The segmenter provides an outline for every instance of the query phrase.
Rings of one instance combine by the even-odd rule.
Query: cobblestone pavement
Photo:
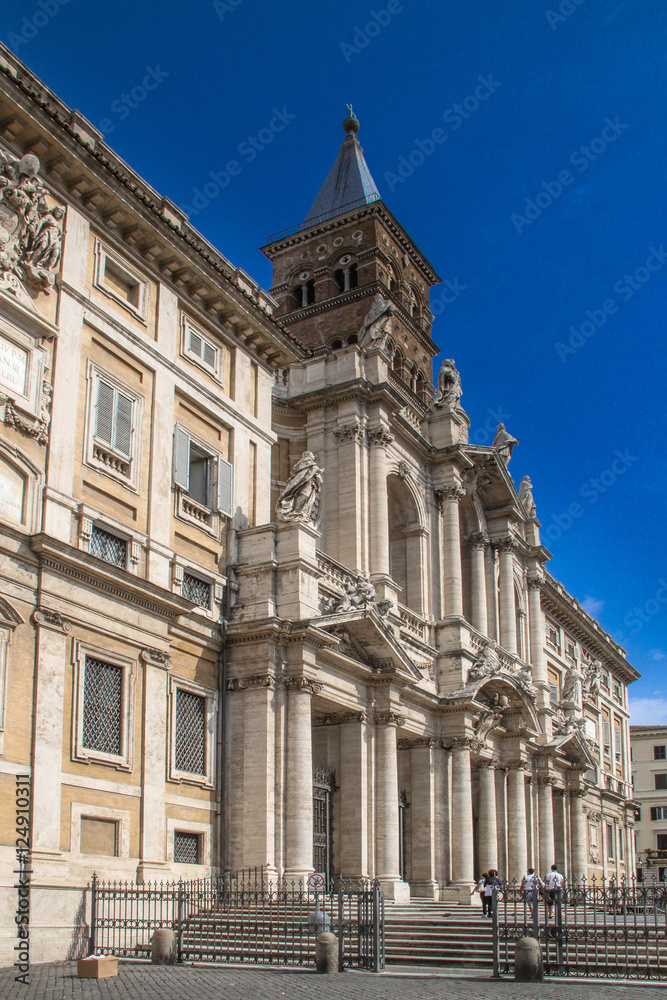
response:
[[[393,968],[382,974],[351,971],[325,978],[309,970],[297,969],[235,967],[153,967],[147,964],[120,964],[118,978],[97,981],[77,979],[75,963],[36,965],[31,968],[29,986],[14,982],[14,969],[0,969],[0,1000],[158,1000],[283,1000],[308,1000],[324,993],[329,1000],[450,1000],[589,1000],[655,1000],[665,997],[665,983],[565,980],[552,980],[543,984],[518,984],[509,979],[495,981],[478,973],[426,971],[412,968]]]

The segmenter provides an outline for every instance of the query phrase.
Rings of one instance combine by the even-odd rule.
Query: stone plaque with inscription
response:
[[[28,352],[12,343],[4,337],[0,336],[0,384],[18,394],[25,396],[28,367]]]

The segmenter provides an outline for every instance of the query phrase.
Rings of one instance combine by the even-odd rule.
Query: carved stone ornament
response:
[[[483,743],[492,730],[496,728],[501,724],[503,714],[508,707],[509,703],[508,697],[504,695],[500,695],[496,693],[493,697],[485,711],[480,714],[476,721],[475,728],[475,739]]]
[[[364,319],[359,332],[359,342],[363,347],[379,346],[385,336],[391,333],[391,317],[396,311],[396,306],[388,300],[383,299],[381,295],[377,292],[369,310]]]
[[[315,725],[330,726],[342,725],[352,723],[367,723],[367,713],[363,711],[351,711],[342,713],[328,713],[315,717],[314,721]]]
[[[553,719],[552,726],[554,734],[558,736],[566,736],[578,731],[583,735],[585,728],[585,718],[582,716],[570,715],[566,715],[562,708],[558,707]]]
[[[541,572],[536,572],[528,576],[527,580],[527,584],[529,589],[539,589],[544,583],[544,574]]]
[[[275,689],[277,685],[277,681],[275,675],[268,674],[255,675],[247,677],[229,679],[227,683],[227,691],[242,691],[254,688],[266,688]]]
[[[374,603],[376,595],[375,589],[369,578],[359,573],[355,578],[348,577],[344,583],[345,593],[339,598],[331,598],[328,607],[328,614],[349,612],[368,607]],[[391,602],[384,613],[388,612]],[[379,605],[375,606],[380,610]]]
[[[154,666],[160,667],[167,670],[171,669],[172,663],[171,657],[168,652],[151,647],[147,647],[140,652],[140,660],[145,663]]]
[[[512,535],[507,536],[494,540],[494,545],[497,550],[507,552],[515,552],[518,546],[516,538]]]
[[[439,487],[434,490],[437,501],[442,509],[443,505],[448,502],[458,502],[466,496],[466,489],[460,484],[454,484]]]
[[[382,713],[375,716],[375,725],[393,725],[398,727],[402,727],[407,719],[391,712],[386,713]]]
[[[433,749],[436,745],[436,739],[429,737],[415,737],[417,738],[405,739],[399,739],[397,745],[399,749]]]
[[[384,427],[367,428],[367,434],[369,446],[384,447],[388,446],[394,439],[393,435]]]
[[[362,443],[364,434],[362,425],[357,420],[352,423],[335,428],[333,432],[335,437],[342,443],[353,442]]]
[[[484,748],[484,744],[473,737],[455,737],[442,739],[442,745],[445,750],[469,750],[474,752],[478,752]]]
[[[453,359],[444,359],[438,372],[438,384],[436,396],[434,398],[434,403],[436,407],[444,407],[459,408],[460,404],[460,398],[462,394],[461,379]]]
[[[471,548],[476,549],[485,549],[489,542],[489,535],[483,531],[481,532],[477,532],[468,536],[467,541]]]
[[[397,468],[397,474],[399,478],[404,481],[409,478],[410,474],[410,468],[405,461],[400,461]]]
[[[61,256],[62,226],[65,209],[58,206],[49,209],[46,199],[46,190],[39,176],[40,161],[34,154],[26,154],[20,160],[0,149],[0,286],[27,304],[32,302],[25,290],[26,285],[49,295],[53,287]]]
[[[324,470],[319,467],[312,452],[306,451],[296,464],[277,502],[276,511],[284,521],[300,521],[306,523],[317,520],[321,492],[323,483],[322,474]]]
[[[532,673],[527,665],[518,664],[512,674],[512,675],[517,684],[532,700],[536,700],[537,696],[537,689],[532,682]]]
[[[72,623],[61,614],[60,612],[42,607],[39,607],[33,613],[33,619],[36,624],[58,630],[68,635],[72,630]]]
[[[501,669],[501,665],[498,657],[496,653],[496,647],[494,643],[489,641],[483,647],[474,659],[467,676],[467,685],[493,676],[499,673]]]
[[[562,703],[572,703],[578,705],[580,704],[581,683],[581,678],[578,670],[574,667],[569,667],[566,672],[563,686],[561,699]]]
[[[288,690],[299,691],[304,691],[309,694],[318,694],[322,689],[322,685],[312,680],[305,677],[300,677],[296,678],[292,677],[285,677],[285,686]]]
[[[591,663],[583,665],[582,691],[583,700],[595,701],[599,694],[601,678],[602,665],[599,660],[595,660]]]
[[[51,418],[52,386],[49,381],[43,379],[38,418],[24,416],[18,409],[14,399],[4,395],[0,396],[0,404],[5,403],[4,424],[34,439],[41,445],[47,444],[49,439],[49,430]]]

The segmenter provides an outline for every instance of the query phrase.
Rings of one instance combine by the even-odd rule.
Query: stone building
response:
[[[617,846],[612,868],[620,876],[630,855],[634,809],[630,796],[627,684],[637,676],[618,646],[548,572],[529,479],[516,487],[508,469],[515,440],[501,425],[493,447],[471,445],[455,362],[444,360],[434,386],[429,288],[440,281],[432,266],[379,198],[349,117],[342,149],[306,220],[263,248],[275,271],[270,295],[201,237],[178,208],[156,192],[114,154],[91,124],[66,106],[4,47],[0,52],[0,414],[0,809],[1,962],[13,961],[16,779],[31,781],[32,960],[72,957],[85,948],[87,911],[82,890],[95,869],[105,878],[173,880],[262,865],[268,874],[301,880],[308,871],[378,877],[390,898],[468,899],[473,874],[492,865],[511,877],[558,860],[570,876],[613,870],[601,850],[601,828],[611,825]]]
[[[667,726],[634,725],[630,727],[633,796],[637,806],[635,820],[635,851],[638,876],[645,879],[652,878],[667,882]]]

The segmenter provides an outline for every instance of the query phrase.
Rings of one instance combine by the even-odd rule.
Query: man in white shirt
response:
[[[558,870],[557,865],[553,864],[550,871],[545,877],[545,884],[547,896],[548,912],[550,918],[553,914],[553,906],[554,902],[560,902],[562,898],[562,893],[564,882],[564,877]]]
[[[534,892],[535,888],[543,888],[544,884],[540,878],[536,873],[534,868],[530,867],[522,878],[520,887],[523,892],[525,901],[529,906],[531,917],[533,914],[533,908]]]

